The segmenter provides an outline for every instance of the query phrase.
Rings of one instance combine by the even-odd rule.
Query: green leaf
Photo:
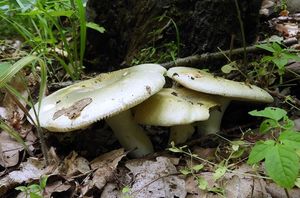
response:
[[[299,189],[300,187],[300,178],[297,178],[295,182],[295,187],[296,185]]]
[[[225,166],[219,166],[215,171],[213,174],[213,178],[215,181],[219,179],[226,173],[227,169],[227,167]]]
[[[40,179],[40,187],[43,189],[45,189],[48,177],[49,176],[42,176]]]
[[[227,74],[233,71],[238,70],[236,64],[236,63],[234,60],[233,62],[229,62],[231,63],[225,65],[221,67],[221,71],[226,74]]]
[[[272,44],[272,48],[277,52],[281,52],[282,51],[282,47],[276,42],[273,42]]]
[[[24,57],[12,65],[13,66],[8,67],[8,65],[6,62],[4,65],[0,64],[0,72],[1,70],[0,77],[0,87],[4,86],[4,84],[8,82],[11,78],[12,77],[19,71],[24,67],[35,60],[39,58],[38,57],[32,56],[28,56]]]
[[[47,13],[51,16],[55,17],[59,17],[63,16],[70,17],[73,15],[74,11],[72,10],[56,10],[54,11],[50,11]]]
[[[264,134],[268,132],[273,128],[277,127],[278,126],[278,122],[272,119],[267,119],[263,121],[260,125],[259,131]]]
[[[180,169],[180,173],[184,175],[192,174],[191,173],[191,171],[189,169],[185,168],[184,169]]]
[[[30,198],[43,198],[41,195],[35,192],[30,192]]]
[[[105,28],[100,26],[100,25],[97,24],[92,22],[88,22],[87,24],[86,22],[86,27],[93,29],[101,33],[104,33],[105,32]]]
[[[284,117],[285,115],[286,117],[287,112],[284,110],[280,108],[274,107],[266,107],[265,109],[260,111],[254,110],[249,112],[250,115],[255,116],[268,118],[278,121]]]
[[[275,51],[271,45],[269,44],[259,44],[261,45],[256,45],[257,48],[260,48],[266,50],[270,52],[275,52]]]
[[[169,151],[176,153],[181,153],[183,151],[178,148],[174,147],[172,148],[168,148]]]
[[[40,192],[41,191],[41,187],[37,184],[31,184],[33,185],[29,185],[28,188],[30,191],[31,192]]]
[[[281,133],[278,139],[285,145],[290,147],[294,149],[300,149],[300,133],[295,131],[285,131]]]
[[[15,190],[19,190],[20,191],[25,192],[29,189],[25,186],[19,186],[15,188]]]
[[[291,120],[287,117],[289,116],[285,116],[283,119],[283,121],[282,128],[286,130],[293,130],[294,129],[294,125],[295,125],[294,121]]]
[[[198,177],[196,178],[197,180],[198,188],[202,190],[206,190],[208,186],[208,182],[202,177]]]
[[[193,165],[192,169],[197,172],[201,170],[204,166],[201,164],[199,164],[194,166]]]
[[[291,188],[293,187],[299,172],[299,159],[297,155],[294,150],[290,147],[284,145],[278,144],[271,149],[268,149],[268,153],[266,153],[265,167],[268,174],[276,183],[282,187],[287,188]]]
[[[285,68],[285,66],[288,62],[288,60],[281,57],[277,57],[279,58],[273,58],[272,60],[274,64],[279,68],[277,69],[284,70]]]
[[[268,140],[266,141],[260,141],[256,143],[249,155],[247,163],[250,164],[254,164],[264,159],[269,151],[269,150],[273,149],[274,145],[275,145],[275,141],[273,140]]]

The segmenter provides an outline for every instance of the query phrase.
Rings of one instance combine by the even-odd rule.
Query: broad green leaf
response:
[[[272,47],[277,53],[282,51],[282,48],[277,42],[273,42],[272,45]]]
[[[283,58],[284,58],[288,60],[291,60],[300,61],[300,56],[295,54],[293,54],[289,52],[285,52],[282,54]]]
[[[282,128],[286,130],[293,130],[295,123],[291,120],[287,117],[289,116],[285,116],[283,119],[283,121]]]
[[[299,172],[299,158],[295,152],[292,148],[284,145],[278,144],[271,149],[268,149],[268,153],[266,153],[265,166],[266,170],[268,174],[276,183],[282,187],[287,188],[291,188],[293,187]]]
[[[227,167],[225,166],[219,166],[215,171],[213,174],[213,178],[215,181],[219,179],[226,173],[227,169]]]
[[[92,22],[88,22],[87,24],[86,22],[86,27],[93,29],[101,33],[104,33],[105,32],[105,28],[100,26],[97,24]]]
[[[269,45],[271,44],[259,44],[261,45],[256,45],[257,48],[260,48],[266,50],[270,52],[275,52],[275,51],[272,46]]]
[[[264,134],[268,132],[273,128],[277,127],[278,126],[278,122],[272,119],[267,119],[263,121],[260,125],[259,131]]]
[[[280,141],[285,145],[293,148],[294,149],[300,149],[300,133],[295,131],[285,131],[281,133],[278,139]]]
[[[287,112],[285,110],[275,107],[266,107],[265,109],[260,111],[254,110],[249,112],[250,115],[255,116],[268,118],[273,119],[277,121],[278,121],[284,117],[285,115],[286,117]]]
[[[253,148],[252,149],[248,158],[247,164],[253,164],[257,163],[265,158],[269,150],[273,149],[274,145],[275,145],[275,141],[271,140],[266,140],[268,141],[261,141],[257,142]]]
[[[273,58],[272,60],[274,64],[279,68],[277,69],[284,70],[285,68],[285,66],[288,62],[288,60],[281,57],[277,57],[279,58]]]

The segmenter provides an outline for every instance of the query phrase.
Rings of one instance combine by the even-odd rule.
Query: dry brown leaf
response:
[[[153,198],[166,197],[177,197],[182,198],[186,197],[185,183],[184,180],[178,177],[176,168],[167,157],[157,157],[156,160],[157,161],[133,160],[126,163],[126,167],[130,169],[134,176],[134,182],[130,190],[130,196],[135,197],[149,197]]]
[[[1,132],[0,135],[0,165],[6,168],[9,167],[16,166],[19,161],[19,155],[20,151],[24,150],[24,149],[23,145],[12,138],[6,133],[5,132]]]
[[[35,158],[28,158],[28,160],[20,165],[20,170],[15,171],[11,172],[7,175],[4,177],[0,179],[0,197],[4,195],[7,191],[22,183],[29,183],[30,181],[37,180],[43,175],[47,175],[50,172],[48,168],[47,169],[43,168],[45,167],[44,161],[41,161]]]
[[[47,184],[43,195],[43,198],[48,198],[52,197],[52,194],[55,193],[60,192],[64,192],[70,189],[71,187],[71,185],[65,182],[64,183],[60,180],[58,181],[52,182],[51,184]]]
[[[81,174],[85,174],[89,172],[90,172],[91,169],[90,169],[88,160],[80,156],[74,151],[73,150],[64,160],[64,162],[60,170],[60,172],[68,177],[77,176],[75,175]]]
[[[6,121],[10,123],[10,125],[14,127],[16,129],[20,129],[22,125],[22,120],[24,117],[24,113],[15,103],[10,94],[6,93],[3,100],[3,109],[4,107],[6,112],[5,117]],[[19,92],[22,97],[26,100],[28,99],[28,93],[26,87],[26,86],[20,76],[16,75],[11,81],[10,85],[16,90]],[[18,101],[24,106],[26,106],[26,102],[23,100]]]
[[[117,167],[119,162],[126,154],[123,148],[117,150],[115,150],[102,155],[93,160],[91,163],[92,170],[96,170],[93,175],[92,183],[92,187],[94,185],[99,189],[101,190],[110,179],[112,178],[113,174]]]

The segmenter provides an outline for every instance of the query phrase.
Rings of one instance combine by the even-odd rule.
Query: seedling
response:
[[[266,118],[260,125],[260,133],[266,134],[267,133],[271,133],[273,138],[263,141],[258,141],[252,149],[248,159],[248,163],[252,165],[264,160],[265,164],[265,168],[267,173],[275,183],[282,187],[287,188],[292,188],[296,181],[299,171],[299,157],[296,150],[300,148],[300,133],[294,130],[294,125],[293,121],[289,119],[285,110],[278,108],[272,107],[268,107],[263,110],[259,111],[256,110],[249,112],[250,115],[255,116]]]
[[[39,184],[32,184],[28,186],[19,186],[14,189],[21,191],[25,193],[25,198],[29,197],[32,198],[43,198],[43,192],[46,186],[47,181],[48,177],[49,176],[42,176],[40,179]]]
[[[277,67],[277,71],[280,77],[280,83],[282,83],[282,78],[285,72],[285,67],[290,60],[300,61],[300,57],[296,54],[297,51],[290,49],[284,49],[280,44],[276,42],[274,42],[270,43],[257,45],[257,47],[268,51],[272,53],[272,55],[270,56],[264,56],[261,60],[261,62],[262,64],[267,63],[272,63]]]

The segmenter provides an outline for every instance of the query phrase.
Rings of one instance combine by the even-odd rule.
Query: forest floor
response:
[[[103,120],[85,129],[70,133],[45,133],[48,157],[48,164],[45,161],[35,129],[27,120],[23,110],[18,107],[11,95],[2,93],[1,97],[0,116],[4,118],[9,125],[14,127],[22,137],[28,149],[24,149],[24,145],[4,132],[0,132],[0,197],[7,197],[98,197],[124,197],[128,198],[139,197],[190,197],[288,197],[292,198],[300,197],[300,180],[296,180],[294,188],[288,189],[280,187],[268,176],[264,161],[251,166],[247,161],[252,146],[260,140],[265,141],[272,138],[274,134],[263,134],[259,132],[259,127],[262,120],[254,118],[248,115],[249,110],[264,109],[264,106],[246,103],[232,103],[226,112],[220,133],[206,137],[200,137],[196,134],[183,145],[176,146],[168,144],[168,128],[162,127],[146,127],[148,134],[154,145],[156,152],[138,159],[133,159],[128,156],[129,151],[123,150],[110,129]],[[300,131],[299,79],[300,71],[300,61],[288,61],[284,66],[286,70],[283,76],[284,83],[276,84],[279,75],[274,71],[266,70],[267,74],[254,74],[259,78],[264,79],[269,87],[269,92],[274,98],[274,102],[268,106],[281,108],[288,112],[289,119],[294,121],[294,131]],[[272,32],[269,38],[279,41],[285,41],[292,40],[296,41],[289,49],[300,50],[300,14],[289,15],[285,16],[275,16],[261,24]],[[19,40],[6,40],[0,47],[0,58],[20,56]],[[23,74],[27,78],[30,91],[34,93],[38,93],[39,79],[31,73],[25,70]],[[16,79],[12,84],[24,97],[28,97],[26,87]],[[241,74],[237,72],[227,75],[235,80]],[[48,87],[50,93],[57,89],[50,81]],[[222,69],[235,71],[232,64]],[[262,57],[267,55],[253,53],[253,57]],[[278,49],[278,53],[284,53]]]

